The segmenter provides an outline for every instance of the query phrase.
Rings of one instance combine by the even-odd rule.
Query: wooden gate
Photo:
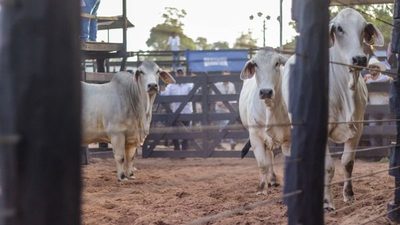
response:
[[[177,83],[193,83],[193,88],[188,95],[180,96],[158,96],[155,101],[153,116],[150,132],[142,147],[142,153],[143,157],[240,157],[240,151],[218,150],[219,145],[228,139],[243,140],[243,143],[248,137],[247,132],[241,124],[237,104],[242,83],[238,73],[223,76],[219,73],[215,74],[198,74],[193,76],[181,77],[176,78]],[[223,94],[216,88],[215,83],[225,81],[229,81],[235,84],[236,94]],[[189,149],[184,151],[174,151],[172,146],[167,145],[172,139],[189,139]],[[229,110],[229,113],[216,113],[214,109],[215,102],[222,101]],[[181,114],[182,110],[187,102],[192,102],[193,110],[193,114]],[[173,126],[179,120],[191,121],[191,127],[179,126]],[[169,107],[171,102],[179,102],[181,103],[177,110],[173,113]],[[223,127],[217,126],[216,121],[229,120],[229,123]],[[240,147],[240,143],[236,146]]]

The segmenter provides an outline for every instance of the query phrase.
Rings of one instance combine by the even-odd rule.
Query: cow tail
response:
[[[246,156],[249,151],[251,147],[251,144],[249,139],[244,146],[241,151],[241,157],[242,159]]]

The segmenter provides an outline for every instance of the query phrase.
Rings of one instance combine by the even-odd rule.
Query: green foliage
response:
[[[242,33],[236,40],[234,44],[234,48],[257,48],[257,40],[252,37],[252,33],[253,32],[249,31],[246,33]]]
[[[230,47],[229,48],[229,43],[225,41],[219,41],[212,44],[212,49],[218,50],[225,49],[229,49]]]
[[[195,45],[196,43],[196,49],[199,50],[214,50],[229,49],[229,43],[225,41],[221,41],[215,42],[211,44],[208,43],[206,38],[202,37],[198,37],[196,40]]]
[[[297,39],[293,38],[292,40],[288,42],[283,45],[283,49],[289,51],[294,51],[296,47],[296,42],[295,40]]]
[[[184,34],[182,19],[186,16],[186,11],[182,9],[183,10],[175,9],[177,8],[165,7],[166,12],[162,14],[162,18],[164,19],[164,23],[158,24],[150,30],[150,37],[146,42],[147,46],[152,48],[154,50],[169,50],[167,44],[169,36],[174,32],[178,34],[180,38],[181,44],[181,50],[190,49],[192,50],[196,48],[196,46],[194,42],[191,38]]]
[[[202,37],[198,37],[195,42],[196,48],[198,50],[206,50],[211,49],[211,45],[207,43],[207,38]]]
[[[172,26],[173,27],[183,27],[184,25],[181,21],[187,14],[185,10],[181,9],[181,10],[171,7],[165,7],[166,12],[164,14],[163,12],[162,18],[164,18],[164,23]]]

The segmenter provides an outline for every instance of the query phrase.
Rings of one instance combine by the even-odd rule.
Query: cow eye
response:
[[[275,67],[278,67],[280,65],[279,62],[276,62],[275,65]]]
[[[340,26],[338,26],[337,30],[339,31],[337,32],[344,33],[344,31],[342,27]]]

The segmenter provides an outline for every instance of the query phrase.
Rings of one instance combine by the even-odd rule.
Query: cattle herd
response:
[[[175,83],[174,78],[167,72],[159,68],[154,62],[144,61],[133,74],[122,72],[117,73],[109,83],[103,84],[92,84],[82,83],[83,93],[83,109],[82,113],[83,131],[83,145],[95,142],[108,142],[112,144],[117,170],[117,179],[122,180],[134,177],[134,171],[133,162],[137,148],[141,145],[149,132],[153,102],[159,90],[157,79],[161,78],[165,83]],[[383,42],[382,34],[373,24],[369,23],[354,9],[347,8],[340,11],[329,23],[330,45],[329,53],[331,62],[329,66],[329,111],[328,138],[332,141],[338,143],[344,143],[344,151],[341,160],[346,180],[343,186],[343,197],[346,202],[353,200],[354,196],[351,179],[354,163],[355,153],[363,128],[363,124],[354,122],[363,120],[368,95],[366,85],[360,74],[360,70],[344,66],[339,64],[366,66],[367,58],[363,50],[363,44],[382,46]],[[263,194],[267,186],[278,186],[273,166],[273,149],[280,146],[285,155],[290,155],[291,137],[291,116],[288,110],[290,92],[289,85],[289,77],[296,74],[291,73],[291,67],[299,56],[292,56],[288,59],[271,49],[262,49],[252,58],[245,65],[239,77],[244,80],[239,100],[240,119],[249,132],[249,142],[252,147],[260,173],[260,181],[257,193]],[[325,165],[325,182],[324,207],[327,211],[335,209],[329,185],[334,175],[335,168],[330,154],[326,154]],[[289,124],[286,126],[273,126],[277,124]],[[327,145],[326,152],[330,153]]]

